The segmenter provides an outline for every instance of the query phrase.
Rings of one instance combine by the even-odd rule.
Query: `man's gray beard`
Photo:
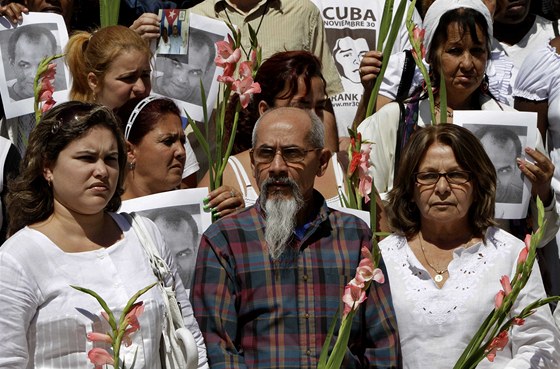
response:
[[[303,205],[303,198],[297,184],[292,180],[288,178],[283,178],[279,179],[292,186],[292,197],[275,196],[274,194],[269,194],[268,185],[279,180],[277,178],[273,179],[269,178],[261,185],[260,205],[266,212],[266,219],[265,238],[269,251],[269,255],[273,261],[278,261],[289,246],[296,224],[297,214]]]

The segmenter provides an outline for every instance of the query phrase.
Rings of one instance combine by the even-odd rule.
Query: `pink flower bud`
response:
[[[510,294],[512,290],[509,277],[507,275],[503,275],[500,280],[503,290],[506,296]]]
[[[495,305],[496,309],[498,309],[502,306],[503,300],[505,296],[505,294],[503,290],[501,290],[496,294],[495,299]]]

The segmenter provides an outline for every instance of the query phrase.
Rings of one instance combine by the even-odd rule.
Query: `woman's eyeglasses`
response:
[[[435,172],[418,172],[414,174],[415,180],[418,184],[425,185],[433,185],[439,182],[439,180],[443,175],[449,184],[465,184],[471,180],[471,173],[467,171],[452,171],[443,173]]]

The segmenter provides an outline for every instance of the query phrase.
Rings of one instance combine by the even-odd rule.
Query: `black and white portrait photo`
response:
[[[216,67],[214,63],[215,53],[215,48],[214,43],[222,39],[220,35],[215,34],[194,28],[190,28],[188,39],[188,55],[160,54],[157,55],[153,81],[152,85],[154,92],[181,101],[200,106],[202,105],[202,100],[200,86],[201,79],[205,92],[210,91],[212,80]]]
[[[137,213],[152,220],[157,226],[160,231],[167,246],[170,250],[177,264],[182,281],[185,288],[190,289],[192,284],[192,279],[196,262],[196,258],[201,235],[196,218],[200,218],[200,206],[191,204],[192,205],[181,205],[140,211]]]
[[[177,265],[178,271],[185,288],[190,289],[195,266],[197,253],[201,235],[211,223],[211,214],[203,211],[202,199],[208,195],[208,188],[196,188],[170,191],[123,201],[119,212],[135,212],[152,220],[158,228],[166,245],[172,254]]]
[[[1,85],[0,90],[6,113],[8,118],[33,112],[34,92],[34,82],[39,63],[45,58],[61,54],[68,37],[62,16],[49,14],[48,17],[55,17],[54,21],[48,21],[44,18],[40,18],[40,23],[32,23],[38,21],[37,17],[32,14],[25,17],[26,22],[14,28],[0,29],[0,51],[2,58],[2,70],[0,74]],[[63,59],[59,58],[53,62],[57,65],[54,83],[55,100],[61,101],[60,95],[64,94],[62,101],[66,100],[67,91],[69,87],[67,71]]]
[[[453,122],[471,131],[480,141],[495,168],[497,180],[496,187],[496,217],[504,219],[521,219],[525,217],[530,199],[531,183],[523,174],[516,159],[531,160],[525,154],[524,147],[535,147],[538,133],[536,126],[536,114],[523,112],[483,111],[454,111]]]
[[[223,72],[222,68],[216,67],[214,60],[216,55],[215,43],[226,39],[230,30],[224,22],[195,14],[191,15],[180,24],[183,29],[189,24],[186,39],[187,50],[186,54],[156,53],[154,60],[154,69],[152,75],[152,92],[173,99],[180,109],[188,113],[190,117],[199,122],[203,120],[203,104],[200,83],[202,82],[206,99],[206,109],[211,111],[214,106],[218,92],[218,86],[217,77]],[[162,17],[162,23],[168,22],[167,18]],[[180,18],[183,11],[179,10]]]

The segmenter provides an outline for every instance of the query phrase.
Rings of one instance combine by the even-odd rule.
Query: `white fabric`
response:
[[[187,139],[184,145],[186,154],[186,159],[182,176],[183,179],[188,177],[190,175],[197,172],[200,168],[195,154],[192,148],[188,139]]]
[[[86,334],[93,331],[105,333],[110,328],[100,314],[101,308],[95,299],[70,287],[76,285],[94,290],[107,301],[110,308],[116,311],[123,308],[129,298],[138,290],[156,281],[147,257],[134,232],[122,215],[111,214],[123,232],[123,238],[110,247],[88,252],[74,253],[65,253],[42,233],[26,227],[10,238],[0,249],[0,330],[2,337],[0,341],[0,368],[92,368],[86,353],[94,347],[86,338]],[[160,368],[159,348],[163,319],[163,309],[160,290],[152,289],[139,299],[144,302],[145,310],[140,319],[140,330],[132,336],[133,346],[121,350],[127,363],[131,363],[136,349],[138,350],[135,368]],[[185,324],[192,332],[197,342],[199,354],[199,367],[207,368],[206,351],[202,335],[194,318],[189,300],[169,251],[165,246],[160,233],[151,221],[147,220],[149,231],[165,260],[170,265],[175,276],[177,295],[181,305]]]
[[[418,368],[451,369],[476,331],[493,308],[496,293],[503,288],[499,281],[502,275],[513,276],[519,252],[525,244],[513,236],[497,228],[490,228],[486,235],[486,246],[481,242],[468,248],[460,248],[454,251],[453,258],[448,267],[449,277],[442,288],[438,288],[423,265],[417,259],[404,237],[393,235],[381,241],[379,245],[386,265],[401,343],[404,368]],[[504,350],[498,353],[493,364],[485,359],[476,368],[509,369],[524,369],[545,368],[556,369],[560,367],[560,351],[559,332],[553,322],[550,307],[543,306],[525,320],[525,324],[510,331],[510,339]],[[537,263],[535,263],[533,271],[526,286],[519,295],[513,310],[517,314],[528,304],[546,296]]]
[[[486,5],[481,0],[435,0],[429,7],[425,15],[424,20],[425,35],[424,42],[427,54],[426,57],[429,57],[429,52],[432,40],[433,40],[435,32],[442,16],[449,11],[460,8],[470,8],[482,14],[486,21],[488,28],[488,34],[493,36],[493,19]]]
[[[358,130],[362,135],[363,139],[373,142],[370,158],[370,174],[374,180],[375,186],[379,193],[382,200],[386,201],[388,192],[393,188],[396,137],[400,116],[399,103],[391,103],[386,105],[373,115],[367,118],[358,126]],[[558,229],[558,215],[553,202],[545,209],[545,216],[548,226],[541,242],[541,246],[553,239]],[[423,128],[431,119],[429,101],[423,100],[419,102],[418,125]],[[506,105],[500,104],[485,96],[481,102],[481,110],[497,110],[514,111],[514,109]],[[536,149],[546,154],[539,131],[536,129],[534,139],[537,143]],[[531,200],[530,204],[533,223],[537,224],[537,214],[535,201]],[[500,228],[509,229],[509,221],[500,221]]]
[[[359,102],[363,94],[363,89],[358,70],[363,55],[366,51],[379,49],[378,41],[380,25],[383,13],[385,2],[381,0],[310,0],[320,9],[323,20],[328,44],[331,50],[340,75],[344,90],[342,93],[330,96],[333,106],[337,123],[339,137],[348,137],[347,129],[351,127],[356,113]],[[397,52],[411,48],[403,18],[402,25],[391,52]],[[421,26],[423,22],[415,9],[413,21]],[[399,2],[395,1],[393,12],[393,17],[397,10]],[[389,51],[384,52],[388,55]]]
[[[231,155],[228,159],[228,163],[234,172],[241,192],[245,202],[245,206],[248,207],[254,205],[258,199],[258,195],[255,190],[250,181],[247,173],[241,162],[236,158]],[[331,157],[331,164],[335,172],[336,185],[339,191],[344,191],[345,186],[344,181],[344,172],[339,162],[338,163],[336,152]],[[342,207],[342,203],[339,195],[325,200],[328,206],[338,208]]]
[[[228,163],[232,168],[237,179],[240,190],[244,199],[245,205],[247,207],[254,205],[258,197],[258,195],[252,185],[247,173],[242,164],[236,157],[230,156],[228,159]]]

